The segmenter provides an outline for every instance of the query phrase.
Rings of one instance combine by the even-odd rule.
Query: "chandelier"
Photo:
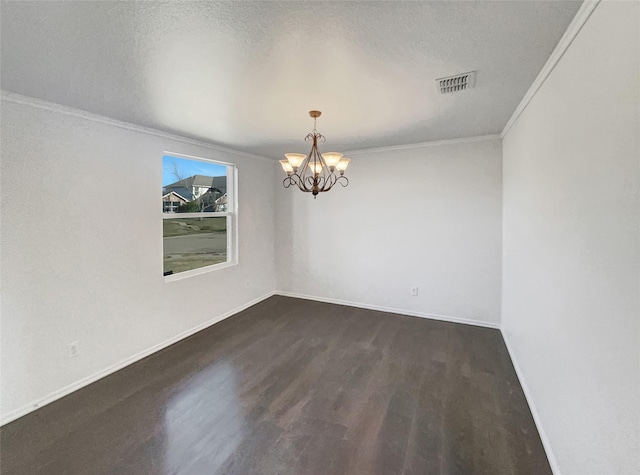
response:
[[[344,173],[351,159],[343,157],[343,154],[335,152],[320,153],[318,149],[318,140],[325,142],[325,137],[316,131],[316,120],[321,115],[320,111],[313,110],[308,113],[314,120],[314,130],[305,137],[305,142],[313,141],[312,148],[308,155],[297,153],[285,153],[286,160],[280,160],[283,170],[288,174],[282,183],[286,189],[295,184],[302,192],[311,192],[315,199],[318,193],[329,191],[336,183],[340,183],[345,188],[349,182]]]

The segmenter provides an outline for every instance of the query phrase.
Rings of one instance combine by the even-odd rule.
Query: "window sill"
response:
[[[238,264],[237,260],[234,260],[222,263],[190,270],[181,272],[176,274],[172,274],[167,276],[163,276],[165,283],[176,281],[195,276],[234,266]]]

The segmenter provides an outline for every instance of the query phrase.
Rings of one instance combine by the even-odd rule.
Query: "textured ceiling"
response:
[[[328,137],[324,150],[350,150],[499,133],[558,42],[580,5],[578,1],[456,2],[137,2],[2,1],[1,8],[1,89],[62,104],[124,121],[210,141],[239,150],[276,158],[286,151],[307,151],[302,139],[313,126],[307,110],[323,110],[317,129]],[[450,96],[439,96],[434,79],[477,69],[476,89]]]

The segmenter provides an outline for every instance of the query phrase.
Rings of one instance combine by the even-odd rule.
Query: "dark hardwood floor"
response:
[[[294,475],[363,474],[551,474],[538,433],[499,331],[282,297],[272,297],[218,324],[1,428],[0,453],[2,474],[290,474]]]

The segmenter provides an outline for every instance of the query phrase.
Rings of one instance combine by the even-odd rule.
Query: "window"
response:
[[[177,212],[179,205],[180,207],[180,202],[178,201],[164,201],[163,204],[163,212]]]
[[[236,237],[237,220],[235,192],[236,188],[236,167],[232,164],[193,157],[164,154],[163,160],[162,207],[163,233],[163,272],[166,280],[173,280],[199,274],[237,263]]]

